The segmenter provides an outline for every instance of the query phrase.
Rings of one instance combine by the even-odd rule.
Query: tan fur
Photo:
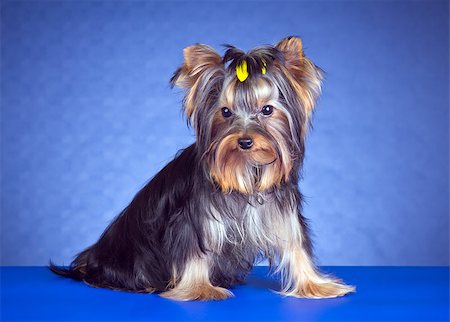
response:
[[[224,83],[222,92],[218,103],[218,107],[222,107],[225,106],[231,108],[235,107],[234,103],[235,93],[237,82],[236,78],[234,77],[228,77],[225,81]]]
[[[254,110],[249,114],[241,111],[235,105],[235,90],[237,82],[235,78],[226,80],[218,106],[226,106],[240,117],[239,123],[243,128],[250,127],[255,124],[254,117],[259,114],[263,106],[269,104],[275,106],[274,114],[267,118],[261,117],[260,122],[266,126],[268,131],[279,143],[280,159],[277,155],[273,147],[267,138],[250,130],[231,134],[223,139],[218,145],[210,173],[213,180],[218,183],[224,193],[236,191],[246,194],[251,194],[257,191],[261,192],[279,185],[288,179],[292,166],[293,158],[285,141],[285,137],[290,135],[289,130],[289,121],[286,116],[287,111],[277,102],[279,91],[263,78],[256,79],[255,84],[252,88],[252,99],[255,103],[253,106]],[[220,108],[218,107],[214,117],[213,136],[222,127],[227,127],[228,123],[221,114]],[[250,151],[241,151],[237,143],[238,139],[244,135],[249,136],[253,139],[254,145]]]
[[[282,259],[283,281],[283,287],[281,294],[289,296],[308,298],[329,298],[341,296],[356,290],[353,286],[346,285],[336,278],[324,275],[318,271],[305,251],[300,246],[296,245],[284,250]]]
[[[186,93],[184,105],[186,116],[187,114],[188,119],[192,119],[196,110],[196,96],[197,92],[201,86],[202,80],[204,82],[212,78],[217,74],[224,74],[224,70],[221,56],[213,49],[206,45],[198,44],[184,48],[184,63],[174,81],[174,84],[187,90]]]
[[[212,177],[225,194],[234,190],[246,194],[251,194],[257,191],[264,191],[272,187],[280,184],[283,180],[287,179],[292,166],[290,162],[291,158],[287,157],[290,152],[282,149],[283,158],[283,165],[268,140],[259,134],[250,132],[244,133],[233,133],[221,141],[216,151],[215,160],[216,162],[212,164],[210,172]],[[254,142],[252,149],[248,151],[241,151],[238,146],[237,140],[244,135],[248,135],[252,137]]]
[[[290,216],[289,227],[283,227],[277,233],[286,237],[285,242],[279,243],[281,257],[278,269],[282,274],[282,289],[281,294],[288,296],[311,298],[327,298],[341,296],[355,291],[355,287],[346,285],[336,278],[325,275],[319,272],[312,260],[303,247],[301,238],[302,234],[295,208],[293,206]]]
[[[280,88],[284,91],[295,92],[295,98],[291,98],[289,108],[294,108],[304,124],[292,124],[295,120],[281,103],[278,90],[265,75],[245,81],[250,83],[249,90],[242,91],[243,85],[235,76],[225,77],[224,67],[220,57],[215,51],[205,45],[197,45],[186,48],[184,53],[185,61],[174,83],[187,89],[184,104],[188,119],[196,119],[197,113],[214,113],[211,137],[221,139],[212,142],[202,157],[208,157],[211,178],[219,186],[223,193],[239,192],[248,195],[250,202],[257,192],[270,199],[269,190],[288,180],[296,158],[303,158],[301,147],[292,148],[292,138],[304,140],[316,100],[320,94],[322,77],[321,71],[304,55],[302,41],[294,36],[282,40],[276,47],[283,52],[285,62],[275,61],[271,67],[287,79]],[[225,243],[247,244],[265,254],[271,262],[278,260],[278,270],[282,276],[282,294],[289,296],[317,298],[340,296],[355,290],[353,286],[347,286],[337,279],[321,274],[303,246],[301,226],[299,221],[297,205],[294,200],[285,200],[290,206],[288,213],[282,213],[275,203],[268,202],[263,205],[253,200],[237,218],[227,218],[220,213],[220,209],[209,208],[211,218],[205,222],[204,228],[209,253],[220,254]],[[170,288],[162,296],[178,300],[209,299],[223,299],[232,296],[231,292],[211,284],[209,278],[209,254],[190,260],[181,275],[174,270]],[[220,80],[222,91],[213,95],[219,98],[217,103],[203,105],[216,110],[198,110],[199,97],[207,93],[206,87],[212,80]],[[238,147],[238,139],[246,135],[253,139],[253,148],[244,151]],[[271,116],[263,116],[260,112],[264,105],[275,106]],[[221,112],[221,107],[228,107],[234,115],[225,119]],[[262,128],[265,132],[256,130]]]
[[[161,293],[162,297],[183,301],[194,300],[223,300],[234,295],[226,289],[214,286],[210,283],[209,276],[209,266],[206,258],[194,258],[187,262],[182,276],[175,282],[175,287],[165,292]],[[178,274],[174,273],[174,277]]]
[[[227,241],[234,244],[243,243],[256,246],[272,261],[278,260],[278,266],[276,271],[281,273],[282,289],[280,293],[286,296],[309,298],[327,298],[341,296],[355,291],[355,287],[346,285],[341,281],[333,277],[322,274],[314,264],[312,260],[302,246],[302,234],[298,217],[293,201],[287,200],[288,203],[292,203],[291,211],[287,214],[280,213],[278,208],[270,204],[260,205],[253,201],[246,207],[242,220],[225,221],[219,210],[211,208],[211,220],[205,228],[207,234],[210,251],[220,254],[222,245]],[[229,234],[230,228],[239,233],[235,237]],[[227,223],[235,226],[227,227]],[[271,195],[265,195],[266,200]]]
[[[285,58],[285,62],[284,66],[279,66],[294,88],[302,104],[306,118],[304,120],[308,123],[304,125],[307,127],[315,105],[315,103],[321,92],[321,82],[323,78],[321,71],[315,66],[313,62],[304,55],[303,46],[301,39],[297,37],[289,37],[280,41],[276,46],[280,50],[284,53]]]

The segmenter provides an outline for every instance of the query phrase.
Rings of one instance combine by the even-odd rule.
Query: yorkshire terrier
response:
[[[287,37],[274,46],[260,46],[246,53],[228,44],[223,57],[207,45],[199,44],[184,48],[184,63],[173,75],[170,83],[186,90],[183,105],[188,121],[196,131],[196,142],[178,153],[134,198],[106,229],[97,242],[79,254],[67,269],[50,264],[50,269],[60,275],[83,281],[91,286],[136,292],[157,293],[164,297],[176,300],[218,300],[234,296],[227,288],[242,282],[256,261],[265,258],[281,277],[281,294],[305,298],[329,298],[341,296],[354,291],[354,287],[346,285],[338,279],[322,274],[313,263],[311,244],[306,221],[301,212],[302,196],[298,188],[299,174],[304,159],[305,141],[315,103],[321,91],[322,72],[304,53],[301,38]]]

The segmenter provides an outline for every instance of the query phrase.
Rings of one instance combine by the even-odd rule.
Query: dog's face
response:
[[[223,58],[207,45],[195,45],[184,49],[185,63],[177,70],[171,82],[186,89],[184,108],[189,121],[195,126],[197,138],[197,145],[207,166],[211,179],[225,192],[235,191],[246,194],[264,191],[289,179],[291,171],[302,164],[304,149],[304,140],[315,101],[320,92],[321,76],[320,70],[308,59],[304,56],[301,40],[295,37],[290,37],[282,40],[278,45],[259,47],[246,54],[230,45]]]

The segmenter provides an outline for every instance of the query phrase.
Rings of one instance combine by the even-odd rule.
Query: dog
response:
[[[320,93],[323,72],[304,53],[300,37],[291,36],[283,39],[277,44],[258,47],[246,53],[230,45],[225,45],[226,51],[223,58],[209,46],[197,44],[184,49],[184,62],[171,79],[171,85],[185,89],[183,108],[189,124],[195,129],[197,141],[180,152],[140,190],[131,202],[109,225],[95,244],[78,254],[69,267],[59,267],[50,262],[50,269],[56,274],[82,281],[92,286],[133,292],[158,293],[164,297],[175,300],[221,300],[234,296],[228,288],[242,283],[256,261],[266,258],[273,270],[281,276],[281,295],[305,298],[332,298],[344,295],[356,289],[335,278],[322,274],[313,262],[311,242],[306,221],[302,214],[302,196],[298,188],[299,174],[304,159],[305,141],[314,107]]]

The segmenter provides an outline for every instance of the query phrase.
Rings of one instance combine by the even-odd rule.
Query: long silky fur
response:
[[[95,244],[78,254],[69,267],[59,267],[50,262],[50,268],[54,273],[98,287],[137,292],[163,292],[163,296],[175,299],[223,299],[232,295],[225,289],[242,282],[256,261],[265,258],[283,277],[283,293],[294,296],[321,297],[339,296],[353,289],[320,274],[312,263],[312,249],[306,220],[302,214],[302,196],[298,188],[299,174],[304,159],[304,141],[312,111],[312,105],[320,91],[321,72],[303,54],[300,38],[288,37],[276,46],[264,46],[245,53],[229,45],[223,58],[207,45],[195,45],[184,49],[185,62],[174,74],[171,83],[185,88],[184,111],[196,131],[196,142],[180,152],[138,192],[131,202],[109,225]],[[244,134],[253,136],[255,143],[254,151],[239,151],[236,138]],[[247,61],[250,78],[240,83],[235,77],[235,66],[243,61]],[[261,115],[261,107],[257,104],[275,104],[276,111],[269,119]],[[231,104],[234,116],[226,119],[221,115],[221,104]],[[240,177],[226,177],[235,171]],[[267,68],[267,73],[262,73],[262,67]],[[260,103],[263,98],[272,101]],[[293,47],[297,55],[290,52]]]
[[[164,168],[136,195],[132,201],[107,228],[96,243],[79,254],[67,269],[50,264],[51,271],[63,276],[84,281],[91,286],[137,292],[161,292],[167,290],[170,285],[173,269],[181,273],[187,260],[210,250],[205,243],[207,239],[203,228],[207,220],[217,220],[209,209],[211,205],[220,210],[228,226],[227,234],[235,240],[225,239],[219,255],[215,252],[211,280],[213,285],[228,287],[242,282],[257,259],[264,255],[269,255],[272,263],[276,260],[275,254],[264,254],[265,249],[258,245],[246,242],[237,230],[235,225],[242,225],[243,217],[238,217],[249,204],[248,197],[237,193],[224,194],[212,186],[201,166],[202,162],[194,144],[181,152]],[[301,205],[301,196],[295,184],[285,184],[283,188],[271,191],[276,207],[283,208],[287,199],[295,198],[297,204]],[[311,247],[307,232],[306,220],[299,214],[299,218],[302,225],[303,242],[310,253]],[[292,178],[291,182],[296,182],[296,178]]]

